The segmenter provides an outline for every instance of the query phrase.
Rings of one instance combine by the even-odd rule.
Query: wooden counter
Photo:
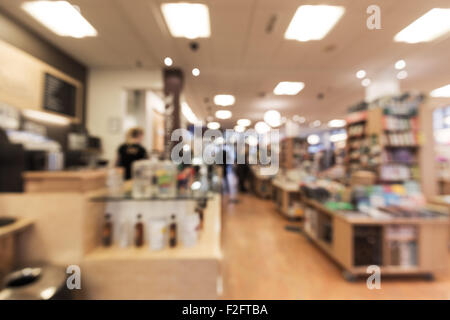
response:
[[[139,248],[134,247],[122,248],[114,246],[109,248],[97,247],[85,256],[82,263],[84,291],[81,298],[94,299],[215,299],[219,297],[221,285],[221,266],[222,254],[220,240],[221,218],[220,195],[216,194],[209,202],[204,214],[204,226],[196,245],[191,247],[183,247],[181,240],[176,248],[168,248],[158,251],[152,251],[146,246]]]
[[[300,184],[295,182],[284,179],[276,178],[272,180],[272,184],[274,199],[276,205],[277,211],[285,217],[289,219],[298,219],[302,217],[302,213],[303,211],[300,205]]]
[[[61,171],[35,171],[25,172],[23,175],[25,186],[25,192],[86,192],[105,188],[108,171],[108,169],[85,169],[87,170]],[[115,170],[122,172],[122,169],[116,168]]]

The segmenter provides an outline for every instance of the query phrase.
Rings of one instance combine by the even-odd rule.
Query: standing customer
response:
[[[147,158],[147,152],[141,144],[144,136],[144,131],[140,128],[131,128],[127,133],[126,138],[126,142],[118,148],[118,153],[117,166],[123,167],[125,171],[125,179],[128,180],[132,177],[131,171],[133,162],[139,160]]]

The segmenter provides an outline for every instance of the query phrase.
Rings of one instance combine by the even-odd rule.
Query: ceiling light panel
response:
[[[34,1],[30,2],[24,2],[22,5],[22,9],[24,10],[34,18],[56,34],[60,36],[79,38],[97,36],[97,31],[82,15],[73,5],[66,1]]]
[[[233,95],[219,94],[221,95],[216,95],[214,98],[214,102],[216,105],[223,106],[229,106],[234,104],[235,103],[235,99]]]
[[[295,95],[299,93],[304,87],[305,86],[303,82],[292,82],[285,81],[278,83],[278,84],[273,91],[275,95]]]
[[[166,3],[161,5],[161,9],[165,20],[171,34],[174,37],[193,39],[200,38],[207,38],[211,36],[209,10],[205,4],[195,3]]]
[[[419,18],[395,35],[394,41],[399,42],[411,43],[430,42],[450,32],[450,8],[434,8],[429,11]]]
[[[447,85],[439,88],[438,88],[432,91],[430,94],[433,97],[437,97],[450,98],[450,84]]]
[[[314,40],[319,40],[323,39],[341,18],[345,11],[344,7],[339,6],[319,5],[303,5],[298,8],[287,29],[284,36],[287,39],[295,40],[304,42]]]
[[[215,116],[219,119],[228,119],[232,117],[232,112],[228,110],[218,110],[217,112],[216,110]]]

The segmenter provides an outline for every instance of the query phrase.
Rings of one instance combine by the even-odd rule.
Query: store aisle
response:
[[[332,263],[332,261],[301,234],[284,230],[287,225],[295,225],[282,217],[275,211],[273,203],[267,200],[261,200],[251,195],[239,195],[239,203],[234,203],[224,199],[223,237],[224,255],[224,299],[231,299],[450,299],[450,266],[445,274],[437,275],[436,280],[431,282],[417,278],[396,280],[382,277],[381,290],[368,290],[365,279],[350,283],[344,280],[339,267]]]

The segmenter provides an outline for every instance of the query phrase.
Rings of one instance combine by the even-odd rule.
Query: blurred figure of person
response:
[[[223,161],[222,165],[223,171],[222,169],[223,175],[223,179],[225,188],[223,189],[224,193],[228,193],[230,192],[230,188],[228,180],[228,166],[227,162],[228,156],[227,151],[225,145],[224,145],[222,149]]]
[[[243,193],[247,192],[247,188],[246,186],[248,179],[249,181],[250,174],[249,157],[249,153],[248,149],[246,149],[245,154],[245,159],[244,163],[238,164],[237,163],[236,172],[238,179],[238,186],[239,192]]]
[[[128,130],[126,137],[126,142],[119,146],[118,150],[117,159],[117,166],[124,168],[124,177],[126,181],[132,178],[132,163],[138,160],[147,159],[147,153],[146,149],[142,145],[142,141],[144,137],[144,133],[143,129],[136,127]]]

